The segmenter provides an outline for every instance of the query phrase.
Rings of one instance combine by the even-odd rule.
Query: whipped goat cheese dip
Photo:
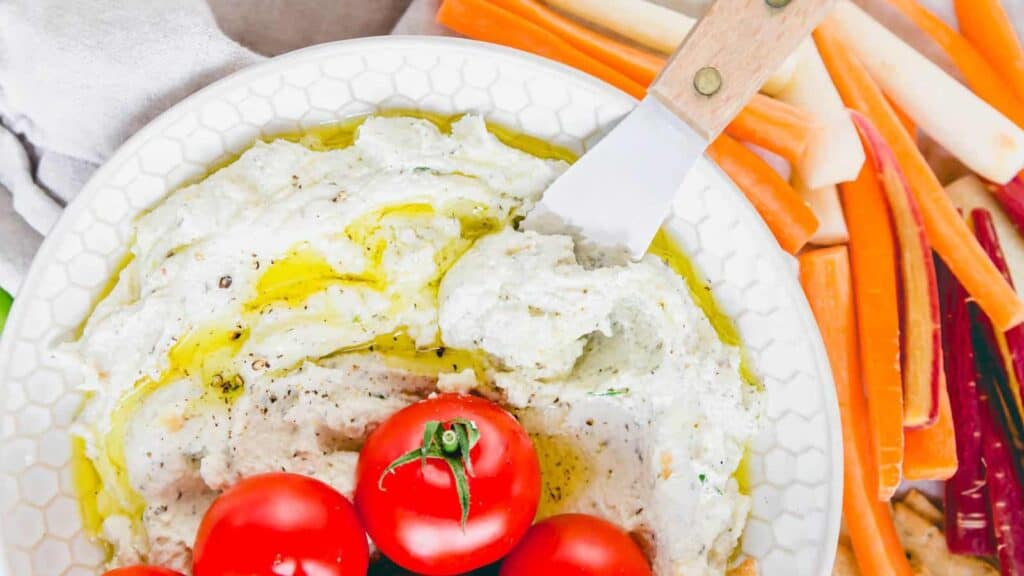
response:
[[[351,498],[359,448],[375,426],[405,406],[439,391],[470,391],[494,399],[516,415],[535,439],[545,477],[541,513],[584,512],[599,515],[640,536],[657,575],[723,575],[745,525],[749,504],[736,477],[747,446],[758,430],[764,391],[742,380],[739,349],[723,344],[681,277],[655,255],[624,265],[582,266],[570,237],[517,230],[517,224],[568,164],[537,157],[502,143],[477,116],[467,115],[443,131],[427,120],[403,116],[366,118],[350,147],[321,151],[282,139],[258,144],[200,182],[178,190],[137,220],[126,266],[75,339],[57,350],[82,383],[87,399],[74,429],[96,481],[84,499],[116,566],[145,561],[188,572],[192,545],[201,518],[217,494],[247,475],[282,470],[315,476]]]

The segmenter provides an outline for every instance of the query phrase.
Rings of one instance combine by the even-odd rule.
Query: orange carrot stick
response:
[[[557,35],[579,50],[621,72],[635,81],[645,86],[651,83],[664,66],[666,59],[614,40],[560,15],[543,5],[533,0],[489,0],[494,4],[531,22]]]
[[[504,45],[538,54],[580,69],[612,84],[635,97],[641,98],[665,64],[664,58],[643,51],[589,29],[552,11],[534,0],[446,0],[437,14],[437,22],[471,38]],[[793,106],[759,95],[754,98],[726,130],[736,138],[749,141],[793,161],[798,160],[811,137],[814,127],[812,118]]]
[[[900,168],[894,152],[870,121],[858,112],[851,112],[854,122],[861,134],[865,147],[879,177],[879,182],[887,198],[897,245],[900,285],[902,356],[904,427],[930,427],[938,417],[938,393],[942,368],[939,301],[933,254],[925,232],[919,208]]]
[[[570,65],[600,78],[639,98],[644,95],[646,85],[652,81],[663,63],[662,59],[598,34],[564,18],[531,0],[445,0],[437,16],[438,22],[466,36],[532,52]],[[792,188],[762,161],[736,142],[718,145],[718,161],[743,190],[768,223],[784,248],[793,252],[800,249],[818,226],[813,212],[801,201]],[[734,130],[767,149],[793,159],[798,158],[811,135],[813,122],[795,107],[763,97],[756,97],[729,130]]]
[[[897,106],[889,98],[885,98],[894,111],[901,124],[911,137],[916,140],[917,130],[916,124],[914,122],[904,111]]]
[[[844,516],[861,574],[909,576],[913,574],[895,529],[888,503],[878,500],[874,480],[877,476],[871,448],[870,418],[859,375],[856,326],[847,249],[843,245],[804,253],[799,258],[801,283],[819,327],[832,369],[840,411],[844,452]]]
[[[940,379],[938,395],[939,409],[937,421],[930,427],[906,430],[904,465],[904,477],[908,480],[946,480],[956,473],[958,465],[954,424],[945,376],[943,374]]]
[[[877,174],[871,163],[865,163],[857,179],[840,185],[841,198],[850,236],[849,246],[860,349],[860,367],[866,393],[873,453],[878,472],[873,488],[877,499],[890,501],[901,481],[904,453],[903,390],[900,354],[900,331],[899,292],[894,233],[886,196],[879,184]]]
[[[933,172],[879,89],[863,66],[843,43],[832,21],[826,19],[814,34],[824,61],[845,103],[870,119],[894,152],[920,207],[928,237],[932,245],[972,296],[1001,331],[1008,329],[1024,321],[1024,304],[988,258],[953,205]]]
[[[794,254],[806,244],[817,228],[818,222],[813,212],[787,182],[761,158],[727,135],[721,135],[709,147],[708,154],[726,173],[743,192],[768,225],[783,249]]]
[[[646,92],[646,85],[636,81],[617,69],[585,53],[554,33],[516,14],[501,8],[485,0],[445,0],[436,17],[438,22],[465,36],[531,52],[563,63],[593,75],[615,86],[637,98],[641,98]]]
[[[1004,78],[1000,73],[982,54],[974,45],[939,18],[919,4],[917,0],[888,0],[890,4],[901,12],[943,49],[963,76],[969,86],[976,94],[1019,126],[1024,128],[1024,96],[1019,96],[1004,82]],[[980,0],[965,0],[972,5]]]
[[[810,115],[796,107],[758,93],[726,128],[726,133],[736,139],[749,142],[776,153],[795,164],[799,162],[808,143],[813,134],[814,120]]]
[[[1011,88],[1019,100],[1024,101],[1024,51],[1009,18],[999,0],[953,0],[960,31],[992,65]]]

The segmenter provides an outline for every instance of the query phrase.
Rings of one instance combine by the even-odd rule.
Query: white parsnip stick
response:
[[[790,82],[776,97],[813,115],[817,125],[801,159],[795,168],[807,188],[814,190],[856,179],[865,161],[865,155],[862,144],[848,112],[813,42],[809,38],[800,48],[797,67]]]
[[[816,188],[809,188],[799,176],[794,176],[792,184],[797,192],[811,208],[818,219],[820,225],[808,243],[820,246],[827,246],[845,243],[849,241],[849,234],[837,188],[834,184]]]
[[[1014,177],[1024,166],[1024,131],[856,6],[849,2],[841,2],[830,17],[847,43],[890,99],[915,121],[921,129],[976,173],[991,181],[1005,183]]]
[[[673,53],[694,25],[696,20],[684,14],[645,0],[546,0],[546,3],[582,20],[616,33],[641,45],[666,55]],[[770,95],[787,85],[796,66],[796,58],[792,55],[765,83],[761,91]]]

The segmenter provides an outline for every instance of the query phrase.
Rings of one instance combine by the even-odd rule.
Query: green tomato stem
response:
[[[446,463],[453,477],[460,506],[460,522],[464,530],[470,509],[470,490],[468,477],[473,475],[470,456],[471,449],[478,443],[480,436],[479,430],[473,421],[459,418],[448,422],[430,421],[425,423],[422,444],[400,456],[390,463],[378,480],[378,488],[384,492],[384,479],[398,468],[413,461],[420,460],[423,466],[428,459],[439,459]]]
[[[441,444],[443,451],[447,454],[453,454],[459,451],[460,445],[459,447],[458,436],[454,430],[448,429],[441,434]]]

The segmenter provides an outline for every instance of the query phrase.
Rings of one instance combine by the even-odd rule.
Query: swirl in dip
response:
[[[722,574],[745,524],[749,504],[736,478],[746,446],[757,430],[762,393],[741,378],[739,350],[722,342],[680,276],[656,255],[625,265],[580,265],[571,238],[517,230],[518,223],[567,163],[538,157],[503,144],[477,116],[465,116],[443,131],[430,121],[409,117],[372,117],[362,123],[351,146],[319,151],[284,139],[258,144],[228,166],[174,193],[137,221],[128,262],[109,295],[98,304],[77,340],[61,347],[89,393],[75,431],[93,478],[83,501],[116,566],[143,560],[187,571],[198,522],[216,494],[246,475],[282,470],[315,476],[351,497],[358,451],[369,431],[395,411],[436,391],[474,391],[500,402],[519,417],[535,440],[545,476],[541,515],[573,511],[600,515],[635,533],[645,542],[657,575]]]

